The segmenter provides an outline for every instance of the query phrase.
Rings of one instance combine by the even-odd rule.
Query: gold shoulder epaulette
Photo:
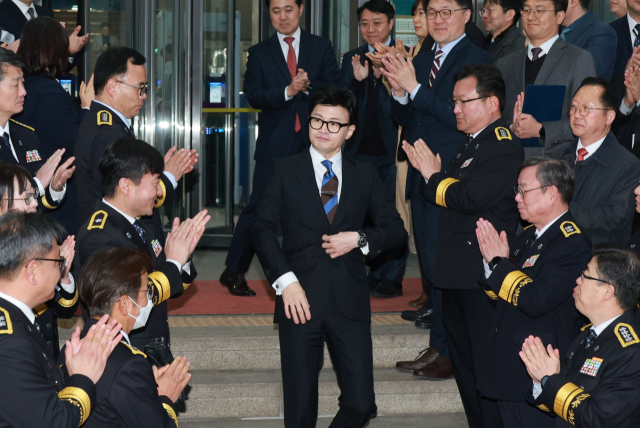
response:
[[[623,348],[635,344],[640,343],[640,340],[637,334],[631,325],[624,323],[620,323],[615,326],[614,330],[617,337],[619,341]]]
[[[101,210],[94,213],[88,225],[87,230],[98,229],[103,229],[106,222],[107,216],[108,218],[108,213],[102,210]]]
[[[132,353],[137,355],[141,355],[145,358],[147,358],[147,354],[131,346],[124,341],[119,342],[131,350]]]
[[[592,326],[591,322],[590,324],[588,324],[584,326],[579,330],[584,331],[588,328]]]
[[[102,125],[111,125],[113,124],[112,113],[107,110],[102,110],[97,113],[97,123],[99,126]]]
[[[526,230],[532,227],[534,225],[532,224],[529,225],[525,227],[524,226],[524,230]]]
[[[9,313],[3,308],[0,307],[0,334],[11,334],[13,333],[13,329],[12,324]]]
[[[27,125],[19,122],[13,119],[10,119],[10,121],[14,123],[30,130],[34,132],[35,132],[35,130],[34,128]]]
[[[560,228],[566,238],[574,234],[580,234],[581,232],[579,228],[578,228],[576,224],[570,221],[565,221],[560,224]]]
[[[502,140],[504,139],[508,140],[512,140],[512,137],[510,132],[507,128],[503,127],[496,127],[495,130],[496,136],[498,140]]]

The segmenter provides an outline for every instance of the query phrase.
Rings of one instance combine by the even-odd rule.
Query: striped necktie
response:
[[[436,52],[434,59],[433,65],[431,70],[428,87],[431,88],[436,77],[439,71],[441,65],[440,63],[440,59],[442,56],[444,52],[440,49]]]
[[[326,214],[330,224],[331,224],[334,218],[338,203],[338,179],[332,169],[332,162],[325,160],[320,163],[328,170],[323,177],[321,192],[321,198],[324,208]]]
[[[633,44],[634,48],[640,46],[640,24],[636,24],[633,31],[635,35],[635,39]]]

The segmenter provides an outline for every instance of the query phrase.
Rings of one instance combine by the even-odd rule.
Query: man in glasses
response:
[[[519,51],[499,60],[496,64],[501,70],[507,86],[504,116],[511,125],[512,131],[521,139],[536,138],[540,144],[535,147],[526,147],[525,152],[528,157],[547,152],[561,154],[573,139],[568,117],[563,114],[561,120],[540,123],[534,116],[523,112],[525,90],[527,85],[565,85],[563,108],[567,107],[584,78],[596,75],[594,60],[589,52],[567,42],[559,37],[559,28],[564,19],[568,0],[525,0],[522,12],[522,25],[530,43]],[[538,104],[542,100],[535,100]]]
[[[522,49],[525,45],[525,38],[521,30],[517,25],[520,19],[522,4],[522,0],[488,0],[485,4],[484,8],[478,11],[487,32],[486,41],[486,49],[491,54],[494,64],[501,58]]]
[[[119,137],[134,136],[132,121],[134,117],[138,116],[143,105],[149,88],[144,56],[132,49],[125,47],[113,47],[101,54],[97,60],[94,73],[95,100],[91,103],[90,110],[85,116],[80,126],[74,150],[76,161],[77,192],[80,223],[87,221],[93,212],[94,204],[102,198],[100,187],[101,183],[99,168],[100,157],[108,145]],[[183,174],[192,170],[198,158],[194,150],[180,149],[177,153],[173,147],[165,156],[165,170],[161,177],[162,196],[158,198],[158,208],[173,199],[174,190]]]
[[[484,267],[484,291],[496,306],[493,316],[489,321],[485,351],[478,377],[478,387],[483,396],[496,399],[505,428],[549,428],[554,426],[554,418],[527,403],[527,390],[530,385],[530,378],[518,355],[524,341],[529,335],[538,336],[565,355],[569,345],[578,332],[582,322],[572,299],[574,281],[585,268],[591,257],[591,243],[568,209],[574,195],[573,169],[562,160],[543,157],[532,157],[520,165],[518,181],[513,192],[521,218],[531,224],[511,245],[506,233],[495,227],[494,222],[482,217],[477,223],[476,233]]]
[[[320,89],[310,102],[308,122],[311,147],[297,155],[274,162],[257,208],[257,216],[251,235],[255,249],[268,280],[277,293],[274,322],[279,324],[285,427],[316,427],[318,408],[318,374],[322,366],[325,335],[341,389],[338,412],[331,427],[363,427],[376,411],[373,383],[373,367],[370,302],[364,258],[366,254],[373,259],[385,250],[406,245],[407,235],[402,221],[373,166],[354,161],[342,153],[341,148],[345,140],[353,135],[357,114],[356,98],[351,91],[331,86]],[[282,229],[283,247],[278,243],[278,229]],[[368,216],[373,220],[371,227],[364,221]]]
[[[611,129],[616,115],[617,103],[610,84],[603,79],[592,77],[584,80],[567,110],[573,133],[576,137],[566,150],[563,157],[575,169],[575,193],[570,208],[575,219],[594,244],[611,241],[625,243],[630,239],[635,206],[633,192],[640,177],[640,161],[619,144]]]

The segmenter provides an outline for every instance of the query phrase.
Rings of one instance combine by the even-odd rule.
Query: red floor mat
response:
[[[204,315],[227,314],[272,314],[274,309],[275,291],[269,286],[267,281],[255,280],[249,280],[247,285],[255,291],[257,295],[253,297],[239,297],[231,295],[218,281],[195,281],[182,296],[168,301],[169,315]],[[411,300],[415,299],[422,293],[421,281],[418,277],[403,280],[403,296],[390,299],[371,298],[372,312],[396,312],[412,308],[406,304]]]

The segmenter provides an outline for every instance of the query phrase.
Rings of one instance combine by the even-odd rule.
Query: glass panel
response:
[[[89,69],[87,75],[90,76],[93,71],[95,63],[99,55],[110,46],[131,46],[127,44],[130,39],[128,36],[128,23],[126,11],[126,0],[89,0],[85,3],[89,6],[88,22],[87,26],[90,34],[90,38],[85,50],[85,54],[89,57],[88,65]]]

